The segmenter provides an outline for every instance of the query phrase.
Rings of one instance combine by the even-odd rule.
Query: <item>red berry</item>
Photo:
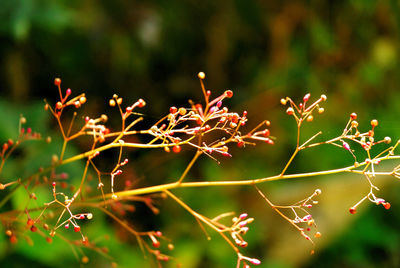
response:
[[[27,225],[31,226],[32,225],[34,224],[34,220],[30,218],[27,220]]]
[[[60,86],[61,82],[61,79],[59,78],[55,78],[54,83],[56,86]]]
[[[355,214],[357,211],[355,207],[351,207],[349,210],[349,211],[351,214]]]
[[[66,95],[69,96],[72,92],[70,88],[69,87],[66,91]]]
[[[310,93],[308,93],[303,97],[303,101],[306,102],[308,101],[310,97]]]
[[[351,113],[350,117],[351,117],[352,120],[356,120],[357,118],[357,114],[355,113]]]
[[[14,235],[13,234],[10,238],[10,242],[13,244],[17,243],[18,240],[16,236]]]
[[[291,107],[289,107],[286,111],[287,114],[289,115],[293,115],[294,113],[294,109]]]
[[[388,210],[389,208],[390,210],[391,204],[388,202],[381,204],[385,207],[384,208]]]
[[[179,153],[181,151],[181,147],[179,145],[175,145],[175,147],[174,145],[172,149],[174,153]]]
[[[37,227],[34,225],[32,225],[30,229],[32,232],[36,232],[37,231]]]
[[[158,248],[160,246],[160,242],[158,240],[154,240],[156,241],[153,241],[152,245],[154,246],[152,247]]]
[[[177,108],[173,106],[174,107],[170,107],[170,112],[171,114],[175,114],[178,110]]]
[[[227,98],[231,98],[233,96],[233,92],[231,90],[227,90],[226,89],[225,94]]]
[[[80,231],[80,227],[79,226],[75,226],[74,229],[75,232],[79,232]]]
[[[161,237],[162,236],[162,232],[160,231],[156,231],[155,234],[157,237]]]
[[[138,107],[142,108],[143,107],[147,104],[145,102],[143,99],[139,99],[138,102]]]

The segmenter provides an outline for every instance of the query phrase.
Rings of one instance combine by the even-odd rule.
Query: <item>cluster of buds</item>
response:
[[[303,98],[303,102],[298,105],[296,105],[292,99],[288,97],[284,98],[283,97],[280,101],[282,105],[286,105],[288,104],[291,106],[287,108],[286,113],[289,115],[293,116],[296,120],[297,123],[300,124],[305,120],[309,122],[313,121],[314,118],[312,114],[314,110],[317,110],[320,115],[324,112],[324,108],[320,107],[320,103],[324,101],[327,99],[326,95],[321,95],[319,99],[318,99],[314,102],[312,104],[308,105],[307,104],[310,98],[310,93],[307,93]]]
[[[81,132],[86,130],[88,134],[93,136],[94,140],[94,141],[102,143],[105,141],[106,135],[110,133],[110,130],[104,125],[99,123],[103,123],[107,122],[108,118],[107,116],[103,114],[99,118],[93,119],[87,116],[85,118],[85,124]]]
[[[60,116],[62,112],[63,109],[68,106],[73,106],[76,108],[80,108],[85,102],[86,104],[86,99],[85,94],[81,94],[68,100],[69,96],[73,93],[69,87],[66,91],[64,95],[63,94],[61,88],[61,79],[59,78],[55,78],[54,83],[57,87],[59,91],[60,97],[60,101],[58,101],[55,105],[54,109],[55,115],[56,115]],[[50,108],[51,107],[47,104],[46,103],[45,108],[46,110]]]
[[[356,204],[348,209],[351,214],[355,214],[357,212],[357,208],[363,201],[367,199],[373,203],[374,203],[377,205],[382,205],[386,210],[390,209],[391,205],[391,204],[384,199],[382,198],[378,198],[373,194],[372,189],[371,190],[368,195],[367,195],[363,198]]]
[[[249,228],[250,227],[247,227],[248,224],[254,221],[254,218],[246,218],[248,217],[247,213],[241,213],[239,217],[235,217],[232,219],[233,223],[231,227],[230,228],[230,233],[232,238],[238,246],[243,247],[247,247],[248,243],[244,240],[242,236],[248,232]]]
[[[126,120],[132,113],[133,115],[133,111],[136,107],[143,108],[146,104],[146,102],[142,99],[137,100],[135,103],[130,106],[128,106],[124,109],[126,110],[124,112],[121,107],[123,100],[123,99],[116,94],[114,94],[112,98],[109,100],[109,104],[111,107],[118,106],[119,109],[123,120]]]
[[[85,241],[86,239],[81,232],[81,228],[77,221],[78,220],[88,219],[89,220],[93,218],[93,213],[80,213],[74,214],[70,209],[70,207],[80,192],[79,188],[71,199],[62,192],[57,192],[56,189],[57,183],[52,181],[52,190],[54,199],[50,202],[45,204],[45,208],[40,215],[35,221],[36,223],[43,214],[46,209],[52,204],[57,204],[63,207],[63,211],[60,215],[54,228],[50,232],[50,236],[54,236],[56,233],[55,231],[62,226],[66,229],[70,229],[70,224],[72,225],[75,232],[79,232],[82,236],[82,240]],[[67,219],[61,222],[61,220],[66,211],[69,216]],[[64,197],[64,202],[59,201],[57,197],[59,195]],[[29,218],[28,221],[29,223]]]
[[[362,148],[366,151],[370,151],[373,146],[380,143],[391,144],[391,137],[385,137],[384,139],[376,141],[374,135],[375,129],[378,125],[378,120],[374,119],[370,121],[371,129],[366,132],[362,133],[359,130],[359,124],[357,120],[357,113],[352,113],[348,122],[343,132],[342,137],[349,140],[353,141],[361,145]],[[351,152],[352,152],[350,145],[346,142],[342,140],[342,144],[343,148]]]
[[[273,144],[269,129],[265,129],[261,131],[257,131],[263,124],[270,125],[269,121],[265,121],[247,135],[242,135],[239,130],[247,121],[247,111],[243,111],[242,116],[235,112],[230,112],[227,107],[222,106],[224,99],[233,97],[233,91],[227,90],[222,94],[212,99],[210,90],[205,90],[203,82],[205,74],[201,72],[198,76],[200,80],[205,99],[205,105],[198,103],[190,102],[191,108],[179,107],[170,107],[168,115],[151,127],[148,133],[154,137],[153,142],[159,139],[166,152],[170,152],[172,147],[172,152],[179,153],[181,150],[181,145],[186,144],[196,148],[211,157],[214,152],[229,157],[231,156],[226,145],[231,142],[237,143],[238,147],[243,147],[247,143],[251,143],[245,140],[259,140],[267,142],[269,144]],[[223,137],[208,143],[202,138],[206,134],[217,131],[223,133]],[[203,141],[200,143],[190,142],[197,137]],[[113,103],[118,102],[118,99],[114,99]]]

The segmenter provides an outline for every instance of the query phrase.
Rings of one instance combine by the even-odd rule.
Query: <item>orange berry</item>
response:
[[[376,127],[378,124],[378,120],[374,119],[372,120],[371,121],[371,125],[372,127]]]
[[[388,210],[389,208],[390,210],[391,204],[388,202],[386,202],[381,205],[385,206],[383,207]]]
[[[179,153],[181,151],[181,147],[179,145],[175,145],[175,147],[174,145],[172,149],[174,153]]]

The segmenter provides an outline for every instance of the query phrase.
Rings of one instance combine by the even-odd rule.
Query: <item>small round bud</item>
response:
[[[138,107],[141,108],[145,106],[146,104],[146,103],[143,99],[139,99],[138,102]]]
[[[324,112],[324,107],[323,109],[322,107],[318,109],[318,113],[321,114]]]
[[[294,109],[291,107],[289,107],[286,111],[287,114],[289,115],[293,115],[294,113]]]
[[[205,73],[203,72],[199,72],[198,74],[198,78],[201,79],[205,79]]]
[[[358,123],[357,121],[352,121],[351,124],[352,128],[357,128],[359,124]]]
[[[378,124],[378,120],[374,119],[372,120],[371,121],[371,125],[372,127],[376,127]]]
[[[317,238],[319,238],[323,235],[319,232],[316,232],[314,236]]]
[[[310,97],[310,93],[308,93],[303,97],[303,101],[306,102],[308,101]]]
[[[307,122],[312,122],[313,120],[313,116],[311,115],[310,114],[307,118]]]
[[[79,232],[80,231],[80,227],[79,226],[75,226],[74,229],[75,232]]]
[[[287,104],[287,100],[283,98],[280,100],[280,102],[282,105],[286,105]]]
[[[352,120],[356,120],[357,118],[357,114],[356,113],[352,113],[351,112],[350,117]]]
[[[385,142],[383,143],[390,144],[391,142],[391,138],[387,136],[388,137],[385,137],[383,141]]]
[[[183,107],[179,108],[179,114],[182,116],[186,114],[187,112],[188,111],[184,108]]]
[[[351,214],[355,214],[357,211],[355,207],[351,207],[349,210],[349,211]]]
[[[82,104],[86,103],[86,99],[87,100],[85,96],[83,96],[79,98],[80,105],[81,104]]]
[[[101,118],[102,122],[107,122],[108,120],[108,119],[107,115],[103,114],[102,113]]]
[[[172,149],[174,153],[179,153],[181,151],[181,147],[179,145],[175,145],[175,147],[174,145]]]
[[[112,107],[113,107],[117,104],[116,103],[114,99],[110,99],[109,101],[109,105]]]
[[[170,106],[170,112],[171,114],[175,114],[178,110],[176,107],[172,106],[171,108]]]
[[[389,208],[390,210],[391,204],[388,202],[386,202],[381,205],[385,206],[383,207],[388,210]]]
[[[320,195],[322,193],[321,189],[316,189],[315,192],[316,195]]]
[[[55,78],[54,83],[56,86],[60,86],[61,82],[61,79],[59,78]]]
[[[322,94],[320,98],[322,99],[320,100],[326,101],[327,100],[327,96],[323,94],[323,96]]]
[[[66,91],[66,95],[69,96],[72,92],[70,88],[69,87]]]
[[[233,96],[233,92],[231,90],[227,90],[226,89],[225,94],[227,98],[231,98]]]
[[[83,256],[81,260],[83,264],[87,264],[89,262],[89,258],[87,256]]]
[[[117,101],[118,104],[121,105],[123,100],[122,98],[118,98]]]
[[[27,121],[25,117],[21,117],[20,119],[20,123],[23,124],[25,124]]]
[[[35,232],[39,229],[34,225],[32,225],[30,229],[32,232]]]

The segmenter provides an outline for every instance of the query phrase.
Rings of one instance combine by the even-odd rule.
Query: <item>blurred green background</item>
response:
[[[189,175],[190,180],[225,180],[263,177],[280,173],[295,145],[294,124],[279,103],[280,98],[288,96],[300,100],[308,91],[316,100],[322,93],[328,96],[324,113],[304,128],[305,139],[321,129],[326,139],[340,135],[351,112],[358,112],[361,129],[367,130],[372,118],[379,118],[378,137],[389,135],[395,140],[400,136],[399,119],[400,81],[400,1],[355,0],[351,1],[232,1],[190,0],[151,1],[1,0],[0,5],[0,137],[2,142],[16,134],[19,114],[23,113],[31,126],[46,136],[51,135],[54,141],[49,147],[37,142],[27,146],[24,154],[10,160],[3,176],[22,177],[38,167],[50,162],[51,153],[60,151],[60,141],[56,137],[56,126],[43,109],[43,99],[56,100],[58,94],[53,84],[54,77],[62,77],[64,88],[70,87],[75,94],[86,92],[88,100],[82,113],[94,116],[106,113],[112,118],[113,112],[107,105],[109,98],[116,92],[129,104],[142,97],[148,104],[143,110],[149,124],[168,112],[170,106],[186,105],[189,98],[200,102],[202,95],[197,77],[199,70],[206,73],[206,85],[217,95],[228,89],[234,90],[234,97],[226,102],[237,111],[249,110],[249,128],[266,118],[272,122],[271,133],[277,138],[274,147],[263,144],[243,150],[232,149],[233,158],[221,161],[220,165],[208,158],[201,159]],[[246,212],[257,218],[246,237],[250,247],[244,251],[247,255],[261,258],[264,267],[400,267],[400,233],[398,222],[400,215],[399,186],[393,178],[381,178],[375,183],[383,190],[378,194],[391,202],[393,208],[388,211],[365,202],[356,215],[350,215],[347,210],[369,191],[368,183],[361,176],[334,176],[264,184],[259,187],[277,204],[288,204],[306,197],[319,187],[323,192],[319,204],[312,212],[323,235],[317,242],[315,255],[308,254],[312,247],[286,222],[271,210],[251,187],[206,188],[174,191],[194,209],[210,217],[229,211]],[[236,256],[226,243],[214,234],[209,242],[190,215],[170,199],[159,202],[160,214],[155,216],[139,203],[128,219],[139,230],[159,229],[174,241],[175,249],[170,254],[177,258],[168,267],[218,267],[235,267]],[[150,267],[155,264],[144,258],[134,238],[128,238],[113,221],[100,214],[84,228],[100,245],[109,247],[110,258],[88,251],[89,267],[108,267],[114,261],[121,267]],[[59,240],[48,246],[41,237],[31,237],[38,246],[32,247],[22,240],[15,246],[9,246],[5,235],[0,236],[0,263],[5,267],[25,267],[29,261],[31,267],[55,267],[78,266],[69,245]],[[183,171],[193,152],[185,150],[179,157],[157,150],[145,152],[131,152],[128,177],[140,179],[141,186],[173,181]],[[322,147],[303,152],[295,160],[288,172],[299,172],[337,168],[353,164],[352,156],[336,147]],[[67,168],[72,181],[78,180],[82,163]],[[69,151],[86,149],[85,144],[76,144]],[[119,121],[115,114],[109,125],[118,127]],[[44,159],[44,164],[29,159]]]

